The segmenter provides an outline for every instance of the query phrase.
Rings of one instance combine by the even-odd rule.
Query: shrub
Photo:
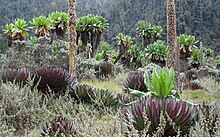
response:
[[[60,136],[65,137],[74,136],[75,132],[74,134],[73,124],[72,122],[67,120],[63,118],[57,118],[52,121],[47,123],[41,128],[41,132],[40,133],[42,137],[47,137],[45,136],[54,137],[62,137]]]
[[[25,68],[20,68],[22,69],[7,69],[3,70],[1,77],[1,80],[5,83],[10,81],[11,82],[15,82],[16,84],[25,85],[27,82],[30,75],[30,71],[29,70]]]
[[[195,125],[196,121],[198,118],[198,111],[197,106],[194,105],[172,97],[168,97],[164,98],[152,96],[150,97],[144,97],[130,105],[132,106],[127,107],[125,111],[123,111],[122,116],[128,125],[131,131],[131,127],[135,128],[140,133],[144,130],[146,130],[148,134],[152,135],[154,133],[159,129],[159,126],[163,126],[163,131],[161,134],[165,136],[175,136],[177,135],[179,130],[181,135],[187,135],[191,127]],[[150,125],[148,129],[146,129],[148,121],[150,122]],[[163,117],[163,121],[161,121],[162,116]]]
[[[204,126],[205,130],[209,132],[210,135],[214,135],[214,134],[218,129],[217,122],[219,118],[220,110],[219,112],[219,107],[217,104],[209,105],[208,105],[204,103],[201,105],[200,106],[201,113],[204,117],[205,119],[206,120],[202,122],[204,122]]]
[[[134,71],[136,72],[132,72],[128,74],[128,76],[124,82],[124,85],[123,83],[124,89],[125,91],[129,91],[129,89],[138,90],[143,92],[147,92],[148,91],[146,85],[144,83],[144,73],[140,71]]]
[[[37,87],[38,90],[43,92],[44,93],[48,93],[48,92],[50,88],[52,92],[59,95],[62,94],[64,94],[68,87],[68,86],[73,85],[77,83],[76,78],[69,73],[65,70],[61,68],[45,67],[40,67],[35,70],[36,77],[35,80],[35,84],[38,84]]]
[[[103,78],[101,77],[108,78],[110,76],[114,76],[114,65],[112,63],[108,62],[100,62],[96,67],[95,71],[96,69],[96,76],[99,78]]]

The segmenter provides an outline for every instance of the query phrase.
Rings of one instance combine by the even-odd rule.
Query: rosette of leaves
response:
[[[150,78],[148,72],[145,72],[144,77],[144,82],[148,89],[150,91],[155,95],[161,97],[165,97],[170,95],[176,97],[176,98],[180,98],[180,94],[179,96],[178,92],[173,91],[174,86],[174,82],[175,72],[173,68],[167,69],[169,68],[155,68],[153,71],[152,75]]]
[[[139,35],[140,36],[142,37],[143,41],[142,45],[143,44],[144,46],[148,46],[146,45],[150,44],[151,40],[153,33],[152,35],[153,31],[153,26],[151,24],[144,20],[140,20],[142,21],[138,21],[137,26],[137,28],[136,28]]]
[[[82,84],[84,85],[76,85],[72,86],[69,90],[69,93],[72,98],[78,102],[84,102],[91,103],[91,99],[90,97],[93,93],[95,90],[94,88],[88,85]]]
[[[165,66],[167,56],[168,52],[168,50],[167,46],[166,46],[164,41],[159,40],[157,41],[152,44],[148,45],[147,50],[146,48],[147,54],[152,63],[158,64],[164,66]]]
[[[200,66],[200,50],[198,49],[194,49],[192,55],[190,59],[190,62],[193,68],[199,68]]]
[[[59,95],[61,95],[65,93],[68,87],[77,83],[76,79],[77,78],[73,76],[66,70],[61,68],[49,67],[40,67],[35,70],[35,75],[36,75],[34,84],[37,84],[37,89],[42,92],[45,93],[49,93],[50,89],[52,92],[53,93]]]
[[[180,99],[180,95],[177,91],[173,90],[174,86],[174,80],[175,72],[173,68],[170,69],[166,68],[154,68],[153,72],[152,72],[151,76],[149,76],[149,72],[145,72],[144,75],[144,82],[149,92],[145,93],[142,92],[137,90],[130,90],[131,94],[132,94],[135,96],[141,97],[144,96],[148,96],[152,94],[156,96],[162,97],[173,96],[179,99]]]
[[[20,68],[22,69],[7,69],[3,70],[1,77],[1,79],[3,83],[10,82],[15,82],[16,84],[23,85],[27,84],[27,82],[30,76],[30,72],[29,70],[25,68]]]
[[[50,31],[49,33],[50,29],[49,26],[51,22],[50,19],[46,18],[45,16],[41,16],[37,17],[35,16],[32,20],[31,22],[30,20],[30,24],[34,26],[35,30],[35,34],[37,37],[44,36],[50,36]]]
[[[125,121],[127,124],[129,129],[131,130],[130,126],[131,127],[135,128],[140,134],[143,130],[147,131],[147,134],[150,135],[154,134],[158,129],[159,128],[163,128],[163,133],[160,134],[163,136],[176,136],[178,131],[180,131],[181,136],[187,135],[191,127],[193,127],[198,119],[198,110],[197,106],[172,97],[166,97],[164,98],[153,96],[150,97],[144,97],[139,100],[136,101],[128,107],[123,111],[122,116]],[[150,122],[150,125],[148,129],[146,129],[148,121]],[[164,117],[163,121],[161,121],[162,117]],[[161,126],[161,123],[163,127],[159,127]]]
[[[116,94],[114,94],[114,93],[107,90],[96,90],[95,93],[94,91],[92,95],[91,93],[91,98],[94,104],[98,106],[102,106],[109,107],[117,106],[119,105],[119,101]]]
[[[62,118],[57,118],[49,122],[42,126],[41,131],[40,129],[40,133],[41,137],[66,137],[75,136],[76,132],[75,134],[74,127],[72,126],[74,126],[72,122],[66,119]]]
[[[151,43],[152,43],[158,40],[161,36],[161,34],[163,30],[161,26],[156,26],[151,24],[144,20],[140,20],[142,21],[138,21],[137,26],[137,28],[136,28],[139,35],[140,36],[142,37],[143,41],[142,45],[145,46],[145,47]]]
[[[163,30],[161,26],[153,26],[153,40],[156,41],[161,37],[161,34]]]
[[[146,85],[144,83],[144,72],[140,71],[137,71],[129,73],[127,78],[126,79],[123,84],[124,88],[124,90],[128,92],[130,89],[135,90],[141,91],[142,92],[146,92],[148,91]]]
[[[12,36],[13,40],[24,40],[25,36],[28,36],[29,35],[28,32],[29,31],[27,27],[28,26],[27,22],[23,19],[18,19],[20,18],[16,19],[17,20],[13,21],[14,28],[13,26],[12,32],[13,32]]]
[[[141,46],[136,44],[135,45],[131,45],[128,50],[128,52],[130,55],[130,63],[135,65],[137,67],[141,67],[142,66],[142,62],[144,62],[144,55],[140,48],[141,48]]]
[[[213,50],[209,48],[205,48],[203,49],[204,51],[205,57],[209,57],[212,56]]]
[[[204,116],[204,126],[206,127],[204,127],[206,131],[209,131],[209,133],[211,136],[214,135],[214,134],[217,130],[218,127],[217,122],[219,119],[220,114],[219,105],[217,103],[208,105],[209,104],[207,104],[203,102],[203,103],[204,104],[200,105],[201,115]]]
[[[48,17],[51,22],[50,27],[50,29],[55,30],[56,34],[59,40],[60,39],[64,39],[67,29],[68,18],[68,14],[64,12],[60,12],[56,11],[57,12],[53,12],[49,14],[49,17]]]
[[[8,42],[8,47],[11,47],[12,45],[13,36],[11,35],[13,35],[13,31],[12,31],[14,27],[14,24],[10,23],[11,24],[6,24],[5,27],[4,31],[3,29],[5,35],[6,35]]]
[[[179,57],[186,59],[191,56],[194,48],[195,48],[194,44],[195,44],[199,41],[196,41],[195,36],[182,34],[179,36],[180,44],[180,50],[181,56]]]

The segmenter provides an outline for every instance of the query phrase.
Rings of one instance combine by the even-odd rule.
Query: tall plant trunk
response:
[[[55,31],[56,30],[52,29],[50,31],[51,36],[49,37],[51,37],[50,44],[52,44],[54,39],[55,39]]]
[[[80,32],[78,31],[76,31],[77,35],[76,41],[76,45],[80,45],[79,44]]]
[[[75,63],[75,59],[76,43],[77,34],[76,31],[76,8],[75,10],[76,6],[76,0],[68,0],[68,12],[69,16],[68,23],[69,34],[68,32],[69,46],[69,71],[70,73],[75,74],[76,67]]]
[[[61,40],[65,40],[65,33],[66,31],[61,29],[61,28],[56,27],[56,31],[57,39]]]
[[[150,44],[150,38],[147,36],[143,36],[143,44],[144,48],[148,45]]]
[[[97,51],[96,43],[97,39],[97,33],[92,33],[91,31],[91,38],[90,42],[91,40],[92,52],[91,57],[94,57]]]
[[[176,72],[175,83],[175,88],[176,90],[181,92],[182,93],[180,85],[181,84],[180,81],[180,42],[179,38],[177,39],[175,40],[177,40],[175,52],[175,66],[174,64]]]
[[[177,46],[176,41],[176,17],[175,4],[174,0],[167,0],[167,38],[168,52],[167,67],[176,67],[174,66],[175,64],[175,54],[176,44]]]
[[[81,33],[82,47],[82,48],[85,53],[89,39],[89,33],[86,31],[82,32]]]
[[[12,43],[13,41],[11,37],[7,37],[7,43],[8,47],[12,47]]]
[[[200,42],[200,66],[203,67],[203,49],[204,51],[203,47],[203,43],[201,42]]]
[[[103,33],[98,33],[97,36],[96,45],[96,49],[98,49],[101,42],[102,34]]]
[[[178,90],[178,76],[178,63],[177,63],[179,56],[179,52],[178,48],[177,47],[176,27],[176,13],[175,4],[175,0],[167,0],[167,37],[168,53],[167,64],[166,64],[168,68],[169,68],[173,67],[176,72],[175,83],[175,89]]]

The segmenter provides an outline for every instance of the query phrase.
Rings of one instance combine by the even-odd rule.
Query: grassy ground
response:
[[[203,102],[203,101],[207,102],[220,100],[220,97],[215,94],[212,93],[202,89],[200,90],[184,90],[183,95],[182,93],[182,98],[185,100],[196,102]],[[99,89],[107,89],[116,93],[123,93],[123,81],[124,80],[120,81],[116,78],[117,79],[110,79],[106,81],[97,80],[93,81],[82,81],[81,84],[87,84]]]
[[[123,91],[122,92],[123,85],[117,81],[113,79],[106,81],[94,80],[96,81],[82,81],[81,84],[86,84],[94,87],[98,89],[107,89],[113,92],[118,93],[122,93]]]
[[[109,80],[102,80],[86,81],[82,81],[79,83],[83,84],[87,84],[94,87],[98,89],[102,89],[106,90],[107,89],[113,92],[118,93],[123,93],[123,83],[125,79],[126,75],[127,74],[121,74],[117,76],[118,77],[107,79]]]

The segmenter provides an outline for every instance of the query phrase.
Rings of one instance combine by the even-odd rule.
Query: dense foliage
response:
[[[126,1],[111,0],[111,1],[105,0],[99,1],[101,0],[83,0],[77,2],[77,13],[78,17],[93,13],[94,14],[100,15],[108,19],[110,25],[107,32],[104,36],[107,41],[113,43],[112,38],[120,32],[122,32],[130,35],[133,37],[137,35],[136,30],[136,23],[140,20],[146,20],[150,23],[162,26],[164,30],[166,28],[165,5],[163,0],[158,0],[152,1],[146,0],[134,1],[130,0]],[[194,36],[200,40],[204,39],[205,45],[214,48],[218,48],[219,52],[219,43],[218,37],[220,37],[219,28],[219,23],[220,14],[218,8],[220,5],[220,0],[211,1],[211,0],[204,1],[194,0],[185,1],[183,0],[177,0],[177,26],[178,34],[183,34],[183,33],[196,35]],[[46,1],[42,0],[29,2],[28,0],[11,1],[7,1],[1,0],[0,3],[1,7],[0,8],[2,20],[0,22],[1,27],[3,24],[10,23],[10,20],[18,18],[23,18],[30,21],[33,16],[38,16],[45,15],[45,16],[54,11],[67,11],[67,1],[59,0],[50,0]],[[164,40],[166,35],[162,34]]]

